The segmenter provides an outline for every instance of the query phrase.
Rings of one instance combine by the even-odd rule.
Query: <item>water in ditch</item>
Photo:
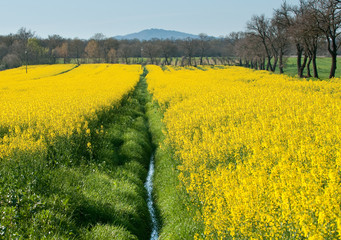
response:
[[[157,240],[158,238],[158,223],[155,210],[152,193],[153,191],[153,185],[154,165],[154,154],[152,154],[150,161],[149,169],[147,178],[145,183],[145,187],[147,191],[148,195],[147,200],[148,207],[152,222],[152,231],[150,239],[153,240]]]

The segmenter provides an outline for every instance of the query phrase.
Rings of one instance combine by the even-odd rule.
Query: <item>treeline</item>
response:
[[[0,70],[19,66],[23,64],[54,64],[61,60],[65,63],[73,62],[77,64],[86,63],[99,63],[104,62],[109,63],[175,65],[183,66],[188,65],[221,64],[238,65],[263,70],[284,72],[285,56],[297,55],[297,76],[302,77],[314,77],[318,79],[317,56],[330,56],[332,60],[330,72],[330,79],[335,76],[338,51],[340,47],[341,7],[341,0],[301,0],[299,5],[289,5],[284,1],[279,9],[275,9],[272,18],[267,18],[263,15],[254,15],[247,24],[247,30],[243,32],[232,33],[225,37],[214,38],[201,33],[197,39],[190,38],[179,40],[165,40],[155,39],[147,41],[133,40],[120,40],[105,37],[102,33],[95,34],[92,38],[85,40],[76,38],[72,39],[66,39],[58,35],[52,35],[45,39],[39,38],[30,30],[22,28],[15,34],[0,37]]]
[[[331,57],[332,61],[329,78],[335,77],[337,57],[340,46],[341,20],[341,0],[300,0],[299,5],[289,5],[284,1],[279,9],[275,9],[272,18],[267,18],[263,15],[258,16],[254,15],[247,24],[247,32],[237,34],[235,38],[238,39],[235,49],[236,55],[240,57],[240,64],[252,68],[273,71],[278,67],[280,72],[284,73],[284,56],[295,53],[297,57],[297,73],[299,77],[313,77],[318,78],[318,70],[316,61],[317,55],[326,53]],[[306,68],[307,75],[303,76]]]
[[[0,36],[0,53],[1,69],[13,68],[25,64],[55,64],[60,58],[65,63],[73,62],[78,64],[85,63],[127,63],[125,64],[136,63],[167,65],[172,64],[179,65],[232,64],[233,52],[232,45],[229,38],[213,38],[209,37],[205,34],[200,34],[198,39],[189,38],[181,40],[165,40],[155,39],[147,41],[133,40],[118,40],[114,38],[107,38],[103,34],[98,33],[88,40],[82,40],[77,38],[71,39],[66,39],[58,35],[52,35],[45,39],[38,37],[31,31],[21,27],[16,34],[12,34],[5,36]]]

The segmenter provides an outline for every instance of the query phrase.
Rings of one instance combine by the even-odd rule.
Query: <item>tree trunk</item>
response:
[[[304,57],[303,63],[300,68],[299,71],[298,77],[299,76],[301,78],[305,77],[303,75],[304,69],[306,65],[308,57],[306,54]]]
[[[267,67],[266,71],[267,70],[268,71],[273,71],[273,68],[271,62],[271,58],[272,58],[269,54],[267,58],[268,58]]]
[[[274,59],[274,63],[272,68],[271,71],[274,72],[275,72],[277,65],[278,61],[278,57],[277,55]]]
[[[283,51],[281,49],[279,57],[279,66],[280,74],[283,74],[284,72],[283,56]]]
[[[332,63],[330,73],[329,78],[334,78],[335,76],[335,74],[337,66],[337,54],[338,53],[334,52],[330,55],[332,55]]]
[[[328,50],[331,56],[332,60],[332,64],[331,66],[329,78],[331,78],[335,77],[336,67],[337,69],[337,54],[338,46],[336,42],[336,37],[333,35],[331,34],[330,36],[327,32],[326,35],[328,47]]]
[[[297,66],[298,76],[301,76],[301,69],[302,65],[301,60],[302,62],[302,56],[303,50],[299,43],[296,44],[297,56]]]
[[[194,66],[197,67],[197,63],[195,58],[193,58]]]
[[[183,67],[184,66],[186,57],[182,57],[181,62],[181,66]]]
[[[307,76],[308,78],[312,77],[310,69],[310,65],[312,61],[312,57],[310,55],[309,58],[307,65]]]
[[[265,70],[265,58],[262,58],[260,64],[260,70]]]
[[[314,50],[313,48],[312,57],[313,59],[312,60],[313,64],[314,78],[319,78],[318,72],[317,69],[317,65],[316,61],[317,55],[317,45],[316,43]]]
[[[316,52],[315,52],[312,58],[313,71],[314,77],[315,78],[319,78],[318,73],[316,59]]]

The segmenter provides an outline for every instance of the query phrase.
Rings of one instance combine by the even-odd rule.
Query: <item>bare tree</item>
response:
[[[86,46],[85,49],[85,53],[88,59],[89,58],[95,59],[97,58],[98,60],[99,56],[99,52],[98,43],[94,40],[90,40]]]
[[[239,65],[241,66],[242,64],[240,56],[240,46],[242,45],[241,41],[243,41],[246,35],[246,33],[244,32],[233,32],[229,34],[229,37],[231,44],[232,49],[231,52],[232,55],[240,57],[239,58]]]
[[[95,41],[97,44],[97,54],[96,58],[97,58],[96,62],[100,62],[102,61],[101,59],[106,57],[107,52],[105,50],[104,42],[106,38],[104,34],[100,33],[95,33],[90,39],[90,41]]]
[[[240,65],[256,69],[265,70],[265,65],[266,53],[263,46],[261,39],[253,34],[247,34],[240,38],[239,40],[235,45],[235,50],[238,57],[239,55],[240,61]]]
[[[115,56],[119,46],[119,41],[113,38],[108,38],[103,41],[103,49],[104,55],[106,62],[112,62],[113,58],[113,51],[115,52]],[[110,50],[112,52],[109,54]],[[116,55],[115,58],[116,60]]]
[[[192,66],[192,59],[194,56],[196,44],[196,41],[192,38],[187,38],[183,41],[183,45],[182,46],[184,50],[185,55],[188,60],[188,65]]]
[[[68,48],[68,44],[67,42],[63,42],[62,45],[55,48],[55,52],[57,56],[63,58],[64,65],[67,61],[67,60],[69,52]]]
[[[171,56],[174,56],[176,50],[176,46],[172,40],[166,39],[167,40],[162,40],[158,43],[160,43],[160,49],[161,57],[165,58],[164,59],[164,63],[165,65],[169,65],[170,63],[169,59],[170,61]]]
[[[304,29],[306,18],[305,20],[305,16],[306,5],[304,0],[300,0],[300,6],[293,6],[289,5],[285,2],[282,4],[280,9],[276,10],[275,14],[276,14],[277,18],[281,19],[281,24],[286,28],[288,36],[291,42],[295,45],[297,58],[297,72],[299,77],[303,77],[303,72],[307,63],[308,55],[305,51],[305,43],[304,39],[305,35],[305,27]],[[303,56],[303,62],[301,61]]]
[[[21,27],[23,28],[20,28],[15,36],[15,37],[17,41],[15,48],[16,53],[20,58],[23,63],[26,59],[28,39],[35,37],[35,33],[30,30],[25,29],[27,28]]]
[[[113,48],[111,48],[108,53],[107,56],[109,64],[110,63],[116,63],[117,61],[117,51]]]
[[[201,33],[200,32],[199,37],[198,46],[200,54],[200,63],[198,64],[203,65],[203,59],[206,55],[207,51],[209,47],[209,38],[207,34]]]
[[[53,35],[49,35],[47,41],[47,46],[49,50],[50,60],[51,63],[56,63],[56,59],[57,57],[55,49],[59,46],[63,45],[61,44],[66,40],[61,37],[61,36],[55,34]]]
[[[254,15],[252,18],[247,24],[247,28],[250,32],[250,34],[254,34],[256,36],[260,38],[267,56],[267,70],[274,71],[271,61],[273,57],[273,50],[271,45],[271,41],[269,41],[270,37],[270,20],[266,19],[264,15],[258,16]]]
[[[327,49],[330,54],[332,59],[332,63],[330,71],[329,78],[334,78],[337,66],[337,53],[341,43],[340,39],[341,33],[340,29],[341,27],[341,1],[337,0],[315,0],[309,2],[314,6],[316,21],[317,19],[319,29],[324,33],[325,38],[327,42]]]
[[[312,6],[311,4],[306,3],[305,6],[304,18],[305,20],[302,25],[302,32],[304,36],[303,38],[305,51],[308,56],[309,59],[307,63],[307,77],[312,77],[310,69],[310,65],[312,62],[313,68],[313,73],[315,78],[318,78],[317,61],[316,62],[318,48],[320,44],[321,38],[323,32],[319,29],[318,22],[316,16],[315,10]]]
[[[129,64],[129,58],[131,55],[131,50],[130,46],[128,42],[123,42],[125,43],[121,43],[119,48],[118,51],[119,56],[124,59],[125,63],[125,64]]]
[[[277,10],[275,10],[274,15],[271,21],[271,28],[273,32],[274,40],[274,44],[273,42],[272,47],[276,49],[279,59],[279,67],[280,73],[284,73],[284,63],[283,58],[289,46],[289,35],[285,17]]]
[[[75,38],[69,41],[69,56],[76,59],[78,66],[80,63],[80,59],[85,48],[85,42],[77,38]]]
[[[160,53],[160,45],[156,43],[158,42],[155,40],[151,40],[153,41],[147,41],[143,42],[142,46],[143,50],[143,54],[150,59],[151,64],[155,64],[156,63],[155,59]]]

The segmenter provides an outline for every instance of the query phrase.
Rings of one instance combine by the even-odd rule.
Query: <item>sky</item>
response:
[[[0,35],[15,33],[22,27],[32,31],[38,36],[44,38],[54,34],[67,38],[75,38],[87,39],[98,33],[103,33],[106,37],[110,37],[138,32],[145,29],[156,28],[179,31],[194,34],[205,33],[211,36],[225,36],[234,31],[245,31],[247,22],[254,15],[264,14],[268,17],[272,17],[273,9],[279,8],[283,0],[173,0],[167,1],[145,0],[126,0],[122,1],[110,0],[60,0],[56,1],[42,0],[22,0],[10,1],[0,0],[0,7],[1,11],[0,18]],[[298,4],[299,0],[286,0],[290,4]]]

